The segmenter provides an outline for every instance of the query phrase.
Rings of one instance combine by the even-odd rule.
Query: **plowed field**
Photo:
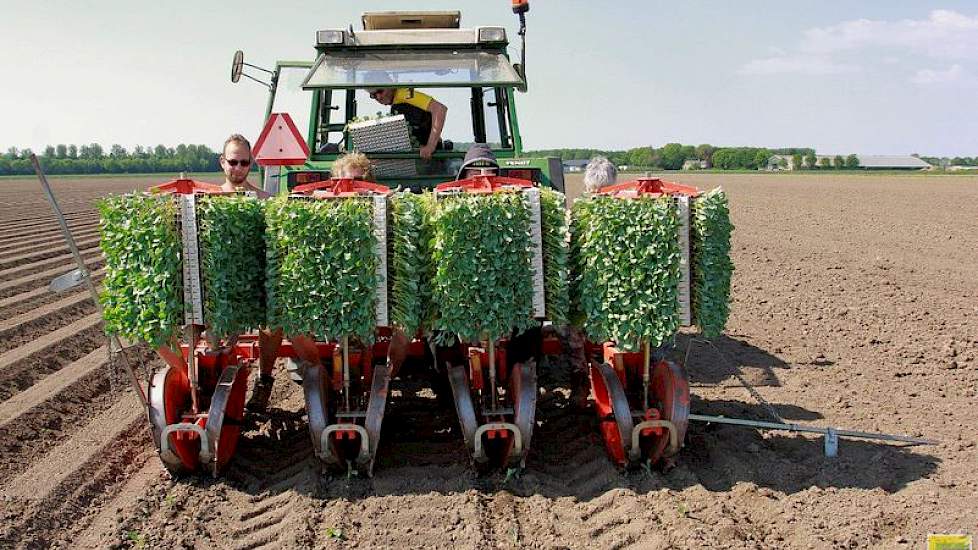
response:
[[[477,476],[468,463],[452,408],[395,381],[373,479],[327,477],[321,471],[306,432],[301,391],[280,371],[268,413],[247,415],[239,450],[223,478],[170,479],[159,462],[136,398],[112,371],[95,306],[82,289],[54,295],[45,288],[51,278],[74,268],[50,210],[35,180],[0,180],[0,547],[308,548],[922,548],[927,532],[978,533],[978,246],[978,177],[893,176],[677,175],[672,178],[707,188],[722,184],[729,191],[734,225],[734,300],[728,332],[713,349],[694,343],[686,364],[694,391],[693,412],[772,420],[768,406],[788,421],[923,436],[941,440],[936,446],[911,447],[867,441],[842,440],[837,458],[823,457],[821,438],[725,426],[692,424],[676,468],[619,473],[605,457],[591,412],[569,406],[564,364],[557,361],[544,376],[528,468],[519,476]],[[90,269],[101,276],[94,197],[155,184],[160,178],[55,179],[53,186]]]

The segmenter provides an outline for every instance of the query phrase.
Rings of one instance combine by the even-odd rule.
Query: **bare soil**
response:
[[[841,440],[838,458],[824,458],[820,437],[693,423],[674,469],[618,472],[605,456],[592,413],[569,406],[565,363],[556,360],[543,374],[536,433],[526,471],[478,476],[468,462],[452,410],[428,391],[414,392],[408,382],[394,384],[373,479],[324,475],[308,440],[300,389],[279,370],[269,412],[247,415],[240,447],[225,476],[170,479],[159,462],[136,400],[107,364],[38,399],[39,405],[0,423],[0,547],[307,548],[627,548],[921,548],[929,532],[978,533],[976,448],[978,407],[978,178],[921,176],[681,175],[667,177],[706,188],[722,185],[729,193],[735,226],[732,316],[726,334],[711,347],[681,334],[676,350],[691,376],[694,412],[772,420],[769,408],[790,422],[926,436],[941,443],[916,447],[861,440]],[[31,318],[0,333],[0,349],[14,359],[0,366],[0,412],[11,397],[46,388],[40,383],[104,344],[99,327],[82,328],[23,357],[9,355],[90,315],[91,305],[76,305]],[[6,258],[30,257],[47,272],[63,247],[55,240],[49,254],[37,244],[50,241],[56,226],[35,180],[0,180],[0,245]],[[54,179],[54,188],[74,226],[92,228],[95,197],[161,183],[161,178]],[[64,298],[36,292],[48,278],[5,289],[2,322]],[[580,178],[568,177],[571,196],[579,193]],[[740,380],[757,388],[753,396]]]

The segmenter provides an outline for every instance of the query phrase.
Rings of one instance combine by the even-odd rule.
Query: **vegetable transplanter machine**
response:
[[[255,145],[268,200],[182,177],[140,192],[100,200],[100,236],[107,267],[99,302],[114,349],[122,341],[141,342],[157,352],[165,364],[144,381],[131,366],[132,381],[143,401],[162,464],[175,475],[205,471],[218,475],[230,463],[241,438],[250,373],[271,372],[276,362],[302,388],[313,452],[329,470],[372,475],[392,384],[421,372],[457,413],[458,440],[478,469],[525,467],[536,424],[538,377],[562,365],[587,378],[600,434],[611,460],[621,467],[670,463],[682,448],[689,420],[734,423],[729,419],[690,414],[689,382],[683,365],[673,360],[675,335],[683,327],[694,327],[708,339],[722,334],[730,311],[730,214],[723,189],[707,191],[647,177],[584,194],[568,209],[559,159],[524,157],[515,106],[516,93],[527,91],[524,47],[518,63],[510,63],[504,27],[461,28],[459,12],[388,12],[363,14],[363,31],[341,28],[317,32],[315,62],[280,62],[269,71],[244,62],[242,53],[235,54],[231,80],[245,76],[269,86],[266,129]],[[460,169],[465,153],[444,140],[429,159],[420,159],[409,118],[397,115],[365,121],[356,115],[367,89],[462,89],[471,108],[451,116],[471,116],[471,132],[460,141],[486,143],[499,165],[474,176]],[[302,136],[288,114],[274,112],[281,74],[290,68],[304,71],[302,90],[310,104],[308,134]],[[349,178],[332,170],[340,155],[355,150],[367,154],[377,182]],[[88,278],[80,256],[78,275],[59,279],[58,289]],[[524,38],[527,1],[512,0]],[[759,428],[804,430],[794,425],[738,421]],[[878,437],[832,429],[828,436]],[[38,174],[60,219],[60,213],[38,165]],[[267,80],[245,73],[247,68],[266,72]]]

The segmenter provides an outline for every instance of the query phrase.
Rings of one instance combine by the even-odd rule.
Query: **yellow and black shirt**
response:
[[[432,128],[432,115],[430,111],[430,105],[433,100],[432,97],[422,92],[407,88],[397,88],[391,106],[392,113],[404,115],[411,128],[412,133],[419,143],[419,147],[427,144]]]

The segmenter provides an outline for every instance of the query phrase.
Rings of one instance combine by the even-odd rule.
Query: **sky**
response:
[[[654,1],[532,0],[527,19],[527,63],[529,92],[516,98],[525,149],[568,147],[620,149],[671,142],[774,147],[815,147],[819,153],[978,155],[978,3],[910,1]],[[233,51],[243,49],[247,62],[270,67],[277,60],[313,60],[316,29],[359,26],[359,13],[372,10],[461,9],[463,26],[505,25],[511,40],[511,54],[517,57],[516,20],[506,0],[427,1],[213,1],[125,2],[113,0],[28,2],[0,0],[0,150],[64,143],[140,145],[199,143],[217,149],[231,131],[255,137],[262,127],[267,91],[252,82],[230,83],[229,69]],[[283,102],[283,110],[303,110]],[[299,76],[286,79],[294,89]]]

